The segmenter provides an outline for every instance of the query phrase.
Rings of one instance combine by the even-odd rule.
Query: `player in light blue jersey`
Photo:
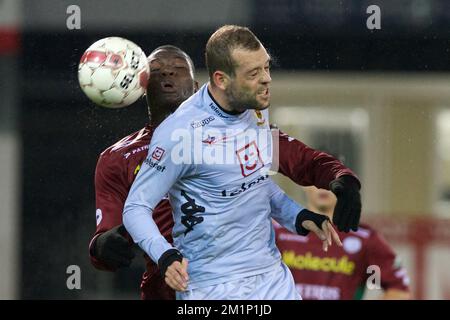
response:
[[[186,101],[155,130],[149,149],[149,153],[132,186],[125,204],[123,222],[136,243],[158,264],[168,285],[178,291],[177,299],[298,299],[292,276],[281,260],[280,254],[275,245],[271,217],[294,233],[307,234],[310,230],[316,232],[324,242],[325,249],[333,240],[340,245],[340,240],[326,216],[313,213],[292,201],[271,181],[269,174],[275,154],[267,110],[270,100],[270,58],[262,44],[249,29],[236,26],[225,26],[216,31],[209,40],[206,49],[206,59],[211,81]],[[150,214],[163,196],[168,193],[173,210],[174,220],[173,236],[174,246],[170,245],[160,233]]]

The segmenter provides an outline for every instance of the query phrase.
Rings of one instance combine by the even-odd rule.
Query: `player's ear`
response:
[[[199,89],[199,85],[198,81],[194,80],[194,92],[197,92]]]
[[[229,78],[227,74],[225,72],[217,70],[213,74],[213,78],[212,80],[216,86],[222,90],[224,90],[228,87],[229,83]]]

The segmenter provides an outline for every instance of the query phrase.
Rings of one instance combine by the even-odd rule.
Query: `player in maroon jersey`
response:
[[[292,272],[297,288],[303,299],[308,300],[318,299],[329,300],[361,299],[368,279],[373,274],[375,269],[367,268],[374,265],[379,267],[380,273],[380,285],[384,292],[383,299],[408,299],[410,295],[406,270],[400,266],[393,249],[389,245],[376,231],[366,224],[361,224],[358,230],[349,233],[339,232],[343,247],[330,246],[327,252],[323,252],[321,241],[309,235],[305,236],[294,235],[279,225],[275,224],[277,246],[282,254],[283,260]],[[308,210],[328,215],[331,219],[336,201],[335,195],[331,191],[310,187],[306,187]]]
[[[95,176],[97,229],[90,243],[89,250],[92,264],[99,269],[114,271],[119,268],[129,266],[134,257],[131,247],[132,242],[122,224],[122,210],[129,190],[140,168],[147,155],[149,143],[154,129],[185,100],[196,91],[198,85],[194,78],[194,66],[189,56],[180,49],[172,46],[163,46],[154,50],[149,57],[150,70],[151,74],[147,90],[147,100],[150,116],[150,125],[126,137],[102,152],[98,161]],[[279,139],[280,157],[279,172],[287,176],[300,185],[312,185],[333,190],[339,194],[342,212],[352,213],[351,218],[359,221],[360,208],[359,181],[351,170],[342,165],[339,161],[325,153],[314,150],[285,134],[280,134]],[[157,266],[147,257],[147,270],[143,276],[141,287],[143,299],[175,299],[174,291],[168,287],[160,275]],[[163,199],[151,214],[162,234],[168,241],[172,242],[171,233],[173,222],[171,207],[167,199]]]
[[[134,256],[132,248],[132,241],[122,224],[122,214],[125,201],[130,188],[139,170],[142,163],[146,158],[151,137],[155,128],[185,100],[191,96],[198,88],[198,84],[194,79],[194,66],[189,56],[179,48],[172,46],[162,46],[154,50],[148,57],[151,74],[148,84],[146,97],[149,110],[149,125],[134,133],[122,139],[102,152],[98,161],[95,174],[96,208],[96,214],[97,228],[89,246],[91,262],[97,269],[113,271],[119,268],[129,266]],[[159,274],[159,270],[150,258],[146,256],[147,270],[144,274],[141,285],[142,299],[174,299],[175,295],[173,290],[169,288]],[[172,242],[171,230],[173,226],[172,211],[168,200],[163,198],[153,213],[153,217],[162,234],[168,241]]]

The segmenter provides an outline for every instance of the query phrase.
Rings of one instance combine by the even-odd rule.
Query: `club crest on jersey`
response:
[[[260,169],[264,167],[264,164],[260,155],[260,153],[255,141],[251,142],[240,149],[236,151],[236,154],[240,163],[242,175],[246,177],[250,175]]]
[[[343,242],[343,248],[346,252],[350,254],[354,254],[360,251],[362,247],[362,243],[360,239],[356,237],[354,237],[348,236],[350,237],[346,237],[342,242]]]
[[[212,145],[217,143],[226,141],[227,140],[227,136],[219,137],[221,138],[216,138],[215,136],[211,136],[209,133],[206,138],[202,140],[202,143],[209,145]]]
[[[208,145],[212,145],[216,140],[215,136],[211,136],[208,134],[207,138],[203,139],[202,142]]]
[[[266,121],[263,114],[260,110],[255,110],[255,115],[257,119],[257,125],[260,126],[264,125]]]
[[[165,152],[165,150],[159,147],[155,147],[157,148],[153,151],[152,156],[152,158],[158,161],[162,158]]]

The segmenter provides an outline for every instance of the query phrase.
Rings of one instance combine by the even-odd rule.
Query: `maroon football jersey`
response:
[[[96,210],[97,227],[91,245],[98,235],[122,223],[122,214],[125,201],[132,184],[141,166],[147,155],[149,145],[154,128],[149,126],[122,139],[102,152],[98,161],[95,174]],[[314,185],[318,187],[328,189],[331,181],[342,175],[351,175],[356,177],[352,171],[344,166],[339,161],[327,154],[313,149],[281,132],[279,139],[280,158],[279,163],[279,172],[301,185]],[[144,274],[141,286],[143,299],[174,299],[175,295],[162,278],[156,265],[147,255],[147,270]],[[168,199],[162,199],[153,212],[152,216],[164,237],[171,243],[173,242],[171,234],[173,225],[172,211]],[[109,270],[106,265],[91,255],[91,262],[97,269]]]
[[[148,126],[122,139],[102,152],[98,161],[95,174],[96,212],[97,227],[92,242],[100,234],[122,224],[122,216],[124,204],[132,184],[141,166],[147,155],[150,141],[154,128]],[[167,286],[159,274],[157,266],[146,254],[147,270],[144,274],[141,286],[143,299],[175,299],[174,291]],[[153,218],[163,236],[172,243],[172,238],[171,234],[173,225],[172,211],[168,199],[162,199],[153,212]],[[92,264],[99,269],[110,270],[105,264],[95,258],[90,254]]]
[[[408,290],[409,281],[405,269],[400,266],[393,250],[377,232],[365,224],[361,224],[357,232],[338,232],[344,247],[340,247],[335,244],[328,248],[328,252],[323,251],[322,242],[312,231],[306,236],[295,235],[275,222],[276,242],[285,263],[291,270],[298,290],[304,300],[347,300],[361,298],[363,291],[366,286],[366,280],[375,272],[368,266],[378,266],[380,271],[380,284],[383,289],[393,288],[401,290]]]

